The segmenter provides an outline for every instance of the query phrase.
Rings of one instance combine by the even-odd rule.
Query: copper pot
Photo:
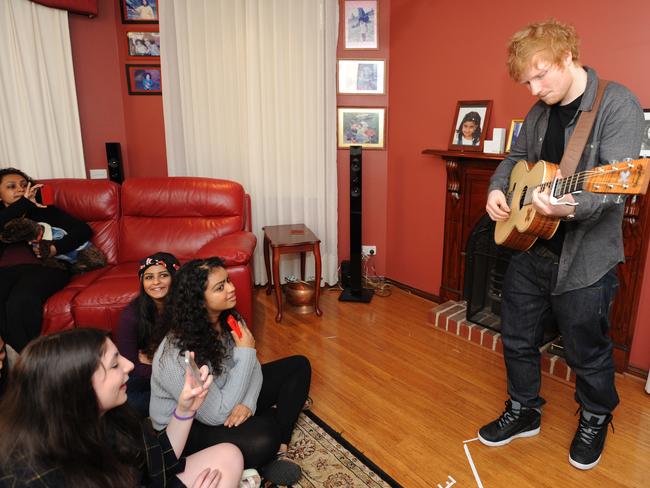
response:
[[[314,311],[313,300],[315,291],[313,282],[307,282],[297,281],[295,282],[290,282],[284,285],[284,289],[287,301],[287,303],[295,307],[293,311],[300,313],[310,313]]]

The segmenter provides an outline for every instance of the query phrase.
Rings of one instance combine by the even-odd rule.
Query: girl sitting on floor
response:
[[[179,261],[170,253],[158,252],[141,260],[138,274],[140,282],[140,293],[121,313],[117,331],[116,344],[121,354],[136,365],[127,383],[128,403],[145,418],[149,415],[151,364],[154,352],[166,333],[163,319],[164,305],[169,293],[175,273],[180,267]]]
[[[134,365],[121,355],[105,332],[95,329],[74,329],[37,338],[24,349],[13,370],[9,387],[0,405],[0,487],[68,487],[101,488],[154,487],[231,488],[239,486],[243,465],[242,453],[232,444],[219,444],[187,457],[181,457],[194,416],[205,400],[214,379],[205,366],[199,371],[203,386],[198,386],[189,371],[179,370],[181,387],[172,409],[172,416],[166,430],[156,434],[148,424],[141,424],[126,404],[126,380]]]
[[[232,442],[242,450],[246,467],[261,468],[261,473],[267,480],[279,485],[294,484],[301,476],[299,465],[280,458],[286,454],[293,429],[307,398],[311,375],[310,362],[303,356],[293,356],[261,365],[257,359],[253,335],[234,308],[236,304],[235,286],[230,281],[222,259],[216,258],[196,259],[184,265],[175,276],[169,303],[170,331],[156,351],[152,366],[150,414],[155,429],[163,429],[172,418],[174,401],[183,386],[176,376],[183,370],[183,351],[194,350],[198,361],[208,366],[215,379],[190,431],[186,448],[188,454],[220,442]],[[229,328],[228,319],[232,314],[237,318],[241,336]]]

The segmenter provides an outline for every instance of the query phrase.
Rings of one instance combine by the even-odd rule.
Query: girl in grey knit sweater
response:
[[[280,458],[286,453],[295,423],[307,398],[311,375],[309,360],[303,356],[293,356],[261,365],[257,359],[254,337],[235,309],[236,301],[235,287],[230,281],[223,262],[220,258],[196,259],[184,265],[176,274],[166,309],[169,332],[155,353],[152,365],[150,416],[155,428],[163,429],[173,414],[173,399],[178,397],[184,369],[183,355],[186,350],[194,351],[198,364],[207,364],[214,377],[214,381],[203,404],[196,414],[185,450],[186,455],[221,442],[231,442],[242,450],[246,468],[260,468],[265,478],[277,484],[286,485],[294,483],[300,476],[300,468],[295,464]],[[240,336],[230,329],[227,318],[232,315],[236,317],[240,330]]]

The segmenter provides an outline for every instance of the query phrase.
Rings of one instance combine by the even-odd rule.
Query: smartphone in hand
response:
[[[35,197],[36,201],[42,205],[48,206],[54,204],[54,193],[52,187],[44,185],[39,188],[37,192]]]
[[[229,326],[235,333],[237,337],[241,339],[243,335],[241,329],[239,325],[238,320],[243,320],[239,314],[233,310],[227,318],[227,322]]]
[[[185,352],[184,360],[186,365],[189,366],[191,373],[198,385],[202,387],[204,383],[201,379],[201,374],[199,369],[196,363],[190,354],[190,350]]]

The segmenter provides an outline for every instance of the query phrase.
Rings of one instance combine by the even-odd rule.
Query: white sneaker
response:
[[[256,469],[247,469],[243,471],[239,486],[241,488],[260,488],[261,482],[261,477]]]

